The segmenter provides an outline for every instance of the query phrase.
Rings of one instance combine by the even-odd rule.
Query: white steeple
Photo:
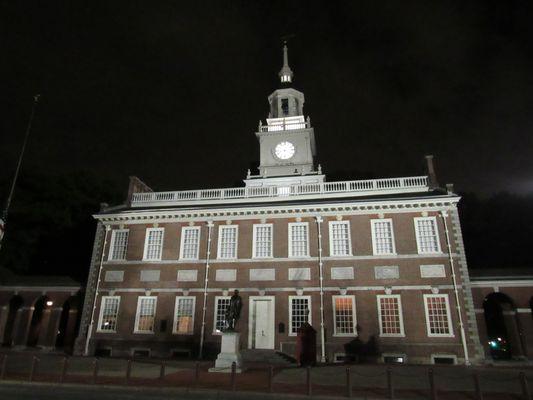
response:
[[[293,73],[288,64],[288,49],[285,41],[283,49],[283,66],[279,73],[279,76],[282,83],[288,83],[292,82]]]

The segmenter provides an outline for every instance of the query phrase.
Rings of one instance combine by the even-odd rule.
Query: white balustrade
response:
[[[226,203],[239,198],[242,202],[265,201],[274,198],[281,200],[298,198],[307,199],[325,197],[348,197],[404,193],[423,192],[429,190],[427,176],[349,181],[317,183],[301,185],[293,185],[286,187],[279,187],[271,186],[236,188],[196,190],[186,191],[156,192],[134,193],[132,197],[132,207],[139,207],[163,205],[177,205],[217,203]]]

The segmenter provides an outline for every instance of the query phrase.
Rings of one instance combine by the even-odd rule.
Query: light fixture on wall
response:
[[[46,302],[46,306],[50,307],[51,306],[53,305],[53,301],[49,300]]]

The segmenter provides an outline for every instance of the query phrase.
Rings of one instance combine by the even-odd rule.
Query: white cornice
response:
[[[138,210],[128,210],[116,213],[100,214],[93,215],[94,218],[105,223],[115,223],[119,221],[127,221],[131,223],[163,222],[186,221],[224,220],[230,217],[236,220],[258,218],[285,218],[298,216],[307,217],[313,217],[318,214],[325,216],[367,214],[376,212],[397,213],[429,211],[438,211],[444,209],[455,208],[460,199],[457,195],[443,195],[432,197],[401,199],[386,199],[378,200],[337,202],[325,203],[263,205],[236,207],[171,208]]]

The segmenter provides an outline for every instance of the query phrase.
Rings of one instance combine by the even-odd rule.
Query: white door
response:
[[[253,303],[254,311],[253,309],[254,322],[253,326],[254,330],[254,348],[259,349],[274,349],[274,342],[273,309],[271,300],[266,299],[264,300],[254,300]]]

